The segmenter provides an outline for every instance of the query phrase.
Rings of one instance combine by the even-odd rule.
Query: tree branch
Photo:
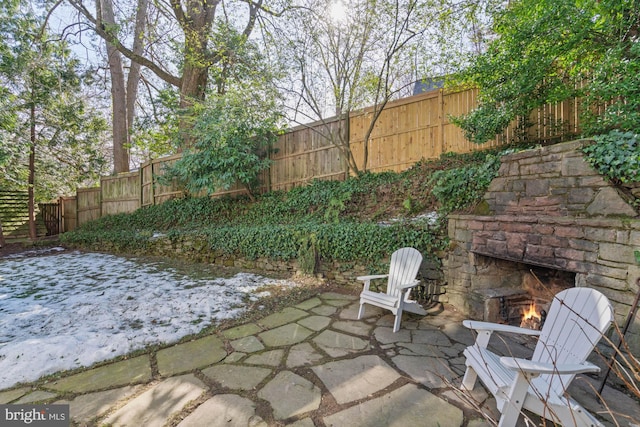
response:
[[[157,75],[161,79],[174,86],[180,87],[182,79],[168,72],[154,62],[145,57],[135,53],[121,43],[119,39],[115,35],[108,31],[102,22],[94,17],[88,9],[83,5],[82,0],[68,0],[70,4],[84,16],[93,26],[93,30],[102,38],[113,45],[116,49],[129,59],[147,68]]]

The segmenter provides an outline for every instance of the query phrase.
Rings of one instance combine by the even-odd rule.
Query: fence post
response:
[[[445,146],[444,125],[444,118],[445,120],[444,113],[444,89],[440,88],[438,97],[439,99],[438,106],[439,104],[439,113],[438,113],[440,141],[441,149],[441,153],[445,153],[446,145]]]
[[[152,159],[154,160],[151,160],[151,182],[150,186],[151,186],[150,194],[151,200],[151,204],[152,206],[156,204],[155,195],[155,177],[156,177],[155,173],[155,169],[156,159]]]
[[[75,226],[77,229],[80,225],[80,220],[79,222],[80,217],[79,206],[79,197],[78,192],[76,189],[75,208],[75,213],[76,221]]]
[[[64,225],[64,204],[62,196],[60,196],[59,198],[58,196],[59,212],[59,219],[58,217],[59,223],[58,227],[59,229],[59,233],[61,234],[65,232]]]

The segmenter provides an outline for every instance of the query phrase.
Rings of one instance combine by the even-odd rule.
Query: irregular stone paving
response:
[[[358,297],[331,292],[322,294],[257,321],[129,359],[119,361],[46,383],[0,391],[0,403],[68,403],[74,426],[155,426],[178,427],[243,426],[261,427],[286,425],[299,427],[340,426],[429,426],[480,427],[492,425],[486,418],[496,417],[495,400],[478,384],[471,394],[461,394],[458,389],[465,368],[462,350],[474,340],[473,334],[461,325],[462,318],[454,311],[440,307],[424,317],[405,315],[400,332],[392,333],[393,315],[368,305],[364,320],[357,320]],[[606,426],[615,425],[607,412],[614,412],[620,425],[636,425],[640,419],[640,403],[620,392],[606,386],[603,395],[610,411],[596,398],[593,389],[598,381],[585,377],[574,380],[572,395],[593,413],[601,413]],[[508,340],[496,344],[525,357],[531,350],[533,342]],[[526,425],[521,416],[519,426]]]

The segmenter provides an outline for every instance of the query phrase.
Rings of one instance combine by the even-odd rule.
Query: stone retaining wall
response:
[[[638,217],[638,212],[629,205],[618,189],[611,185],[586,162],[581,148],[592,141],[580,140],[512,154],[503,157],[498,177],[493,180],[485,196],[485,201],[491,214],[495,215],[560,216],[587,217],[609,217],[613,216]]]
[[[268,258],[247,259],[236,254],[229,254],[218,251],[212,251],[205,239],[194,236],[187,236],[171,239],[163,235],[150,238],[149,246],[145,248],[145,254],[187,259],[192,262],[203,262],[218,266],[265,272],[270,272],[280,275],[293,275],[299,273],[300,267],[297,259],[285,260],[279,260]],[[370,268],[351,262],[343,262],[320,260],[317,266],[316,275],[330,281],[335,284],[357,291],[361,289],[362,283],[357,281],[355,277],[371,274],[383,274],[387,271],[372,272]],[[439,260],[424,259],[419,276],[423,281],[442,282],[442,270]],[[384,262],[389,260],[380,260]]]

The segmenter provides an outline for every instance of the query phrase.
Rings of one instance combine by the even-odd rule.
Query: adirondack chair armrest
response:
[[[503,366],[515,371],[519,371],[536,376],[542,374],[555,374],[560,375],[586,373],[589,372],[595,373],[600,371],[600,368],[596,365],[586,361],[580,364],[561,364],[536,362],[525,359],[504,356],[500,358],[500,361]]]
[[[540,335],[540,331],[527,328],[523,328],[514,326],[480,321],[464,320],[462,325],[468,328],[477,331],[475,345],[481,348],[487,348],[490,339],[493,332],[513,333],[515,334],[536,336]]]
[[[387,278],[388,276],[388,274],[384,274],[380,275],[376,275],[360,276],[356,278],[357,280],[362,281],[368,281],[376,279],[380,279]]]
[[[540,331],[528,328],[523,328],[515,326],[495,323],[481,321],[469,320],[464,320],[463,325],[468,328],[474,330],[481,331],[496,332],[511,333],[523,335],[537,336],[540,335]]]
[[[398,289],[402,290],[406,290],[414,287],[420,283],[420,280],[414,280],[414,281],[408,284],[403,284],[398,286]]]
[[[388,274],[385,274],[381,275],[374,275],[360,276],[356,278],[358,281],[362,281],[364,286],[363,290],[368,291],[369,289],[371,280],[388,278],[389,276]]]

